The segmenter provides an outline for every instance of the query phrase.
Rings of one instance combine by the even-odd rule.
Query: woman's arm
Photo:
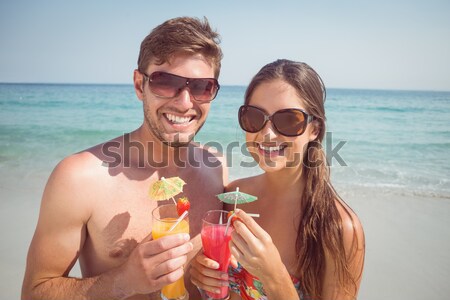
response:
[[[325,270],[322,292],[322,299],[339,300],[356,299],[362,277],[365,253],[365,241],[363,228],[356,214],[346,208],[338,206],[339,208],[342,220],[344,245],[349,272],[353,278],[354,282],[350,281],[343,282],[339,280],[339,276],[335,267],[335,263],[334,259],[330,253],[326,253]]]
[[[282,260],[278,250],[274,244],[269,234],[265,231],[249,216],[243,211],[238,209],[236,212],[237,219],[234,223],[234,230],[230,244],[230,249],[233,255],[240,264],[249,272],[253,275],[259,278],[263,285],[268,299],[299,299],[298,294],[292,282],[292,280]]]

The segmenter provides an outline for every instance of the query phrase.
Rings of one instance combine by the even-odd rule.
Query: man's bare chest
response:
[[[98,196],[94,203],[91,217],[86,226],[86,238],[81,251],[82,272],[90,275],[103,272],[124,262],[139,243],[152,232],[152,210],[163,203],[171,203],[171,201],[160,202],[150,200],[148,194],[151,183],[155,180],[147,180],[145,181],[117,181],[113,184],[102,185],[102,189],[97,192]],[[224,190],[221,181],[208,180],[209,184],[205,184],[200,180],[186,180],[187,182],[179,196],[187,196],[191,202],[191,208],[189,212],[191,236],[195,236],[200,232],[202,215],[209,209],[222,209],[222,203],[214,196]]]

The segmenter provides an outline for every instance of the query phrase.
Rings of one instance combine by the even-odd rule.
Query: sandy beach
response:
[[[448,234],[448,216],[450,212],[450,199],[404,195],[372,189],[355,191],[341,191],[342,195],[358,214],[364,226],[366,238],[366,257],[365,266],[359,299],[447,299],[450,292],[448,281],[450,277],[450,238]]]
[[[450,199],[410,195],[406,192],[398,193],[372,188],[360,188],[342,190],[337,187],[342,196],[358,214],[364,226],[366,238],[366,260],[359,298],[368,300],[385,299],[447,299],[450,292],[448,281],[450,277],[450,237],[448,233],[450,209]],[[49,171],[37,171],[21,177],[5,177],[1,178],[0,193],[1,202],[0,211],[0,218],[3,241],[1,245],[0,299],[19,299],[25,264],[27,249],[32,237],[38,214],[40,199]],[[71,275],[79,277],[79,269],[77,265]]]

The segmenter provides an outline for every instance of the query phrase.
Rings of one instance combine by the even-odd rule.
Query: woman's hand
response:
[[[206,257],[203,253],[199,252],[199,253],[191,262],[191,267],[190,271],[191,277],[191,282],[198,287],[206,291],[216,293],[220,293],[220,288],[229,285],[228,280],[228,274],[217,270],[219,267],[219,263]]]
[[[238,209],[236,212],[238,219],[233,222],[234,230],[231,235],[230,248],[232,254],[239,263],[248,271],[253,275],[259,278],[263,283],[267,282],[276,282],[280,280],[286,280],[286,275],[291,284],[289,275],[285,266],[283,263],[278,250],[274,244],[269,234],[257,224],[253,218],[248,215],[243,211]]]

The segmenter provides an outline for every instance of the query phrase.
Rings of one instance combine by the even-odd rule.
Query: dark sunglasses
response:
[[[141,72],[143,75],[145,80],[148,80],[150,89],[156,96],[163,98],[172,98],[178,96],[184,88],[188,88],[190,93],[197,102],[211,102],[216,96],[220,87],[220,86],[216,78],[188,78],[164,72],[157,71],[149,75],[145,73]]]
[[[270,120],[274,128],[279,134],[290,137],[299,136],[305,132],[308,122],[309,123],[315,118],[300,109],[291,108],[279,110],[269,116],[267,112],[260,108],[249,105],[242,105],[239,109],[239,124],[244,131],[251,133],[256,133],[263,129],[269,119]]]

